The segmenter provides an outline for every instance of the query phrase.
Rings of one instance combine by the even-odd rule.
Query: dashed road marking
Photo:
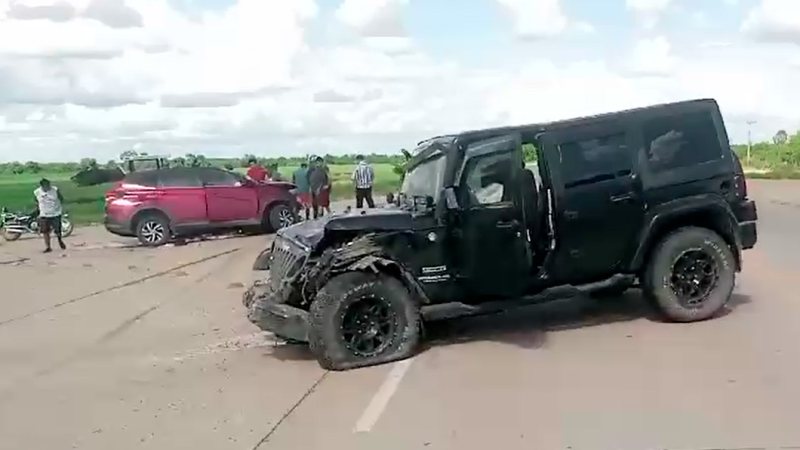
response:
[[[414,359],[407,359],[402,361],[397,362],[392,369],[387,375],[383,383],[378,390],[373,396],[370,402],[356,423],[353,433],[363,433],[370,432],[381,416],[389,402],[397,390],[402,380],[411,366]]]

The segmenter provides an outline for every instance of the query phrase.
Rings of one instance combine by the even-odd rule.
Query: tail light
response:
[[[112,201],[117,198],[121,198],[122,194],[121,192],[117,190],[112,190],[114,191],[108,191],[105,195],[106,202],[108,203]]]
[[[734,178],[734,184],[736,195],[742,199],[746,199],[748,194],[747,189],[747,183],[744,174],[737,174]]]

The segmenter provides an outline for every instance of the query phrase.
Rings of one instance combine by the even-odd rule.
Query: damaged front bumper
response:
[[[254,270],[269,270],[268,278],[258,281],[244,293],[243,302],[247,309],[248,319],[260,329],[274,333],[278,337],[289,340],[307,342],[308,312],[289,303],[298,304],[300,300],[296,281],[308,264],[311,250],[308,246],[279,232],[270,248],[261,253],[254,264]]]
[[[296,307],[282,303],[284,299],[282,295],[274,289],[270,282],[257,283],[250,287],[243,295],[243,302],[248,311],[247,316],[250,321],[261,329],[270,332],[283,339],[304,342],[308,342],[308,312]]]

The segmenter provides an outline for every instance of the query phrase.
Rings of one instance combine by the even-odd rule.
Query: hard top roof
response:
[[[146,160],[169,159],[169,156],[163,155],[138,155],[134,156],[125,156],[122,161],[129,161]]]
[[[455,139],[470,141],[506,134],[519,133],[543,132],[595,122],[605,119],[628,115],[636,115],[666,109],[679,109],[689,106],[696,107],[702,105],[718,108],[717,102],[710,98],[705,98],[659,104],[593,115],[548,122],[501,127],[463,131],[459,133],[434,137],[420,142],[418,148],[426,146],[434,142],[440,142],[451,141]]]

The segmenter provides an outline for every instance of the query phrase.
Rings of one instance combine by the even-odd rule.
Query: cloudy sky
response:
[[[768,138],[778,129],[796,130],[800,122],[800,0],[0,0],[0,160],[76,160],[86,156],[105,161],[132,147],[153,153],[183,154],[191,152],[222,156],[357,152],[391,152],[430,135],[486,126],[535,122],[696,97],[717,97],[734,141],[746,140],[748,119],[757,121],[752,130],[757,139]]]

